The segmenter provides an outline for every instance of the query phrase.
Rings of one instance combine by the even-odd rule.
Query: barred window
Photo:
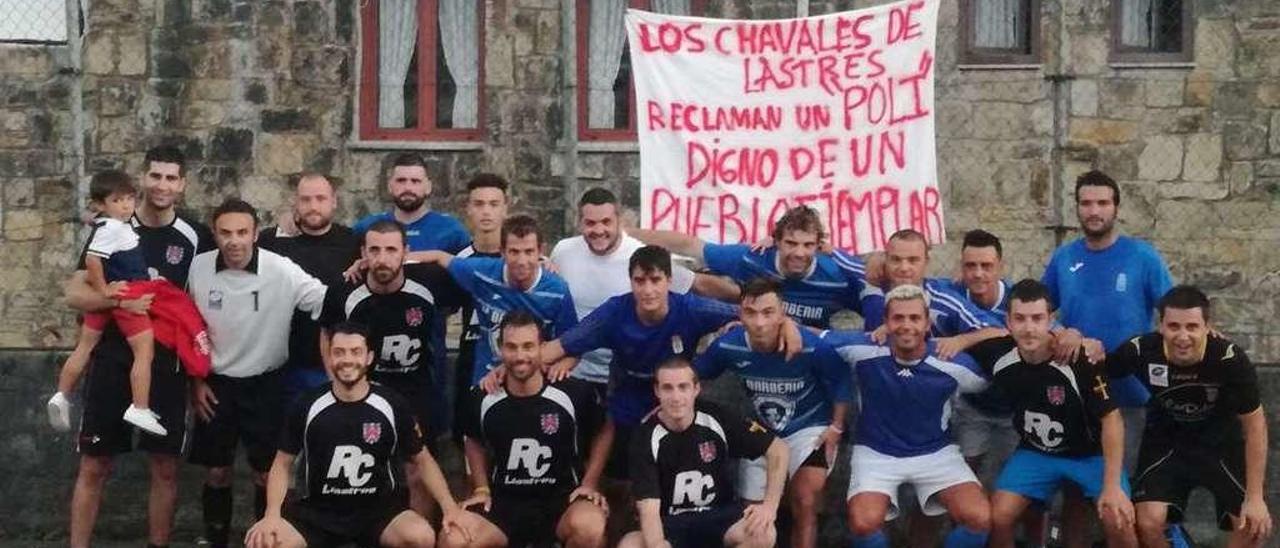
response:
[[[1192,40],[1193,20],[1191,12],[1192,4],[1191,0],[1114,0],[1112,4],[1112,61],[1127,62],[1186,62],[1192,60]]]
[[[962,54],[962,64],[1039,64],[1039,0],[962,0],[962,15],[964,19],[961,26]]]
[[[68,39],[67,21],[68,17],[68,7],[67,0],[0,0],[0,43],[65,44]]]

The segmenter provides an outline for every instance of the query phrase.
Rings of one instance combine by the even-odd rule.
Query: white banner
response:
[[[933,243],[941,243],[945,235],[941,200],[937,188],[934,111],[934,54],[938,0],[908,0],[856,11],[788,20],[728,20],[670,16],[629,9],[626,20],[636,92],[636,115],[641,157],[642,227],[678,231],[717,243],[753,242],[769,234],[775,221],[791,207],[808,204],[826,218],[834,246],[859,254],[883,248],[885,240],[898,229],[915,228]]]

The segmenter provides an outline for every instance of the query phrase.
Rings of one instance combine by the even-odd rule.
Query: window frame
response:
[[[1027,11],[1027,22],[1029,33],[1029,53],[1017,53],[1011,50],[996,48],[983,48],[975,45],[975,5],[978,0],[960,0],[961,22],[959,31],[960,49],[960,65],[1041,65],[1042,44],[1041,21],[1041,0],[1024,0]]]
[[[577,84],[575,93],[576,101],[577,138],[579,142],[635,142],[638,138],[634,78],[629,83],[628,95],[631,99],[628,106],[630,124],[628,128],[590,128],[588,114],[588,60],[587,51],[589,43],[590,19],[590,0],[575,0],[575,51],[576,65],[575,69]],[[690,11],[697,16],[705,15],[708,0],[690,0]],[[626,0],[629,8],[647,10],[651,9],[651,0]]]
[[[1123,31],[1123,7],[1125,0],[1111,0],[1109,8],[1110,12],[1109,17],[1110,47],[1108,59],[1110,63],[1158,64],[1165,63],[1191,63],[1194,59],[1194,43],[1195,31],[1194,0],[1181,0],[1181,18],[1182,50],[1177,52],[1161,52],[1143,48],[1124,45],[1122,41]]]
[[[485,71],[485,2],[478,2],[477,13],[478,79],[477,128],[437,128],[437,68],[436,50],[439,41],[438,16],[439,0],[417,0],[418,30],[416,53],[418,57],[417,75],[419,91],[417,105],[417,128],[384,128],[378,126],[378,100],[379,14],[380,0],[370,0],[359,5],[361,37],[360,42],[360,71],[357,132],[360,141],[380,141],[425,142],[440,141],[469,142],[483,140],[486,114]]]

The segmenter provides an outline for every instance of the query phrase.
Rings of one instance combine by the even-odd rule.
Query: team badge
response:
[[[711,441],[704,441],[699,444],[699,453],[701,460],[705,463],[709,463],[715,460],[717,452],[716,450],[715,443]]]
[[[1149,381],[1152,386],[1167,387],[1169,386],[1169,366],[1162,364],[1149,364]]]
[[[1207,403],[1215,403],[1218,396],[1218,387],[1208,386],[1205,389],[1205,395]]]
[[[1053,405],[1062,405],[1065,401],[1065,387],[1056,385],[1047,387],[1046,394],[1048,401]]]
[[[211,310],[221,310],[223,303],[223,295],[221,291],[215,289],[209,291],[208,298],[208,305]]]
[[[405,321],[409,326],[414,327],[421,325],[423,318],[423,313],[420,307],[413,307],[406,310],[405,315]]]
[[[363,440],[368,444],[374,444],[380,439],[382,428],[381,423],[375,422],[363,422],[362,435]]]
[[[165,258],[168,263],[172,265],[176,265],[181,263],[185,255],[185,251],[181,246],[173,245],[169,245],[166,249]]]
[[[545,413],[541,415],[540,425],[542,432],[548,435],[552,435],[558,432],[559,428],[559,415],[556,413]]]
[[[671,348],[673,354],[679,355],[684,353],[684,347],[682,339],[679,335],[673,335],[671,338]]]

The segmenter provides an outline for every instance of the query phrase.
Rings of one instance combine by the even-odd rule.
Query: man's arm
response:
[[[413,461],[419,470],[425,487],[447,515],[460,509],[449,491],[448,485],[436,461],[424,447],[413,457]]]
[[[64,284],[63,290],[65,303],[72,308],[84,312],[94,312],[106,310],[113,308],[117,305],[117,300],[93,288],[88,281],[86,271],[81,270],[75,272]]]
[[[444,268],[448,268],[455,256],[447,252],[436,250],[430,250],[426,251],[419,251],[406,253],[405,262],[433,263],[438,264]]]
[[[692,288],[693,293],[706,297],[727,302],[737,302],[740,295],[740,289],[738,285],[726,277],[702,273],[695,273]]]
[[[1241,422],[1245,443],[1245,498],[1241,510],[1241,522],[1238,526],[1249,530],[1254,538],[1265,538],[1271,535],[1272,521],[1264,499],[1264,482],[1267,456],[1268,438],[1267,426],[1263,409],[1260,405],[1252,412],[1238,416]]]
[[[262,546],[276,546],[278,537],[290,526],[282,517],[282,505],[288,490],[294,455],[282,451],[278,451],[268,474],[266,489],[266,502],[263,518],[253,525],[246,533],[244,545],[252,548]]]
[[[982,327],[982,328],[950,337],[937,338],[937,355],[943,359],[949,359],[958,353],[964,351],[981,342],[1007,335],[1008,331],[1003,328],[993,327]]]
[[[1097,501],[1097,510],[1100,517],[1109,514],[1114,514],[1122,525],[1130,526],[1134,521],[1134,511],[1132,503],[1122,488],[1122,482],[1124,443],[1124,424],[1120,413],[1115,408],[1101,417],[1101,441],[1104,464],[1103,486]]]
[[[581,485],[594,490],[598,488],[599,480],[603,473],[615,438],[615,426],[612,418],[608,418],[592,441],[588,458],[585,468]]]
[[[646,244],[660,246],[675,254],[684,255],[704,262],[703,248],[705,244],[701,239],[675,231],[657,230],[650,230],[635,228],[627,228],[626,233]]]
[[[748,506],[744,513],[746,532],[750,535],[757,535],[764,534],[775,521],[788,471],[789,450],[782,440],[774,438],[765,453],[766,469],[766,482],[764,498],[760,503]]]
[[[464,454],[470,475],[472,491],[468,500],[464,502],[464,506],[470,504],[483,503],[485,512],[489,510],[491,494],[488,478],[488,453],[481,443],[469,436],[464,436]]]
[[[636,501],[636,506],[639,518],[641,534],[646,548],[667,548],[671,546],[665,539],[660,513],[661,504],[660,499],[648,498]]]

